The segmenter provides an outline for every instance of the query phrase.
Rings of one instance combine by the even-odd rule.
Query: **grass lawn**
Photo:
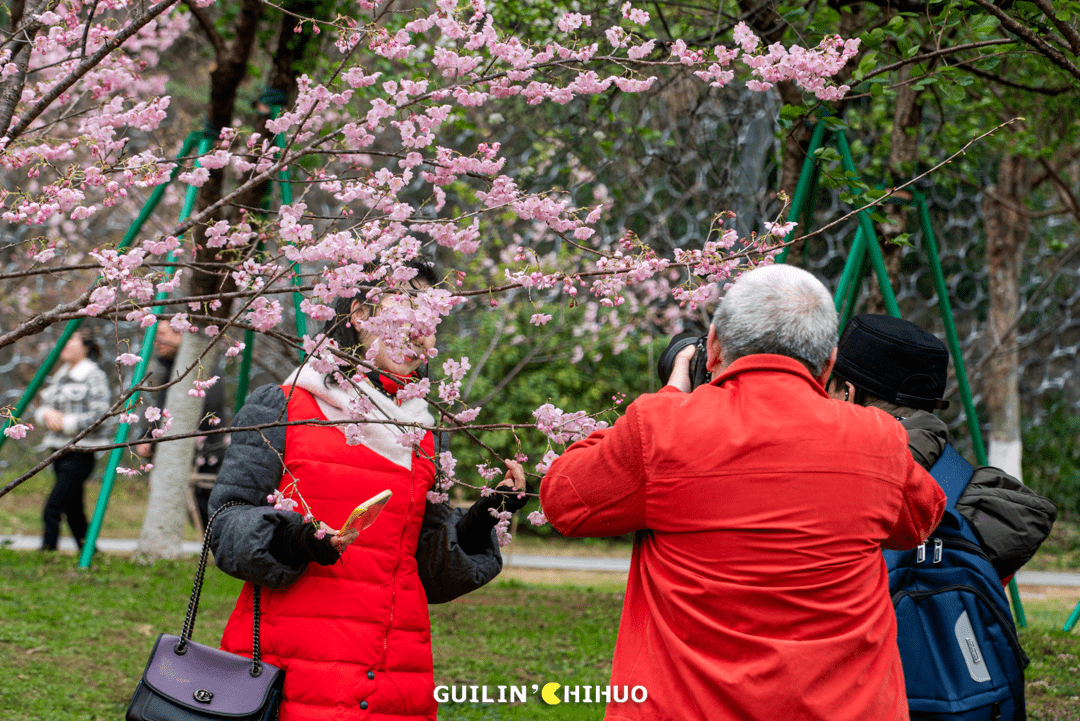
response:
[[[90,571],[79,571],[74,555],[0,550],[0,717],[3,721],[121,719],[158,633],[180,631],[194,572],[195,558],[141,567],[118,555],[98,554]],[[490,586],[449,604],[431,607],[436,684],[456,687],[485,686],[496,700],[499,686],[524,688],[528,701],[510,705],[447,701],[440,706],[439,719],[541,721],[602,718],[602,703],[546,705],[538,692],[549,682],[572,687],[607,686],[626,575],[511,569]],[[1026,674],[1030,721],[1075,721],[1080,718],[1080,625],[1069,635],[1060,630],[1080,596],[1080,589],[1022,587],[1021,595],[1029,626],[1019,633],[1032,662]],[[53,480],[47,472],[0,499],[0,533],[39,534],[41,509]],[[241,584],[211,568],[204,586],[195,640],[216,644]],[[146,502],[146,480],[118,478],[101,537],[137,538]],[[1080,523],[1061,521],[1026,569],[1080,571]],[[584,542],[519,535],[512,546],[516,552],[628,557],[629,545],[600,539]],[[92,513],[100,483],[87,484],[87,511]]]
[[[0,550],[0,708],[5,721],[120,719],[158,633],[180,631],[195,564],[194,558],[141,567],[120,556],[99,554],[91,571],[77,571],[74,555]],[[526,687],[527,702],[514,704],[442,703],[439,719],[533,720],[594,719],[602,717],[603,704],[562,704],[555,708],[540,701],[539,689],[552,682],[578,687],[607,685],[622,600],[622,586],[614,576],[597,576],[591,586],[551,586],[504,579],[453,603],[431,607],[437,685],[486,686],[494,699],[499,685]],[[1080,628],[1067,635],[1060,628],[1077,599],[1047,588],[1024,598],[1029,627],[1021,631],[1022,642],[1033,662],[1027,673],[1030,720],[1074,721],[1080,717]],[[217,641],[241,584],[211,568],[203,592],[195,638],[208,644]]]

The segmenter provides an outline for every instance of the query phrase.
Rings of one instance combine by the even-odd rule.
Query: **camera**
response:
[[[689,375],[692,390],[703,384],[708,383],[711,379],[711,374],[706,370],[707,360],[706,342],[707,336],[684,331],[674,336],[668,346],[660,356],[657,367],[658,376],[663,384],[667,384],[671,374],[676,355],[688,346],[694,346],[697,350],[690,361]]]

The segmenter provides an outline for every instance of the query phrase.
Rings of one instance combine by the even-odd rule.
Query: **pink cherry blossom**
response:
[[[33,430],[33,426],[31,424],[21,423],[16,423],[4,429],[5,436],[18,440],[25,438],[28,432]]]

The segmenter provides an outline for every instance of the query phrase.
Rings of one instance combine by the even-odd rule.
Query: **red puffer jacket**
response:
[[[284,492],[294,475],[315,516],[331,525],[340,524],[357,504],[385,489],[393,490],[392,498],[372,527],[364,531],[336,565],[325,567],[311,564],[296,582],[281,590],[263,588],[261,606],[261,643],[264,660],[287,671],[280,721],[326,721],[368,719],[436,718],[427,598],[417,572],[415,552],[425,510],[426,494],[434,479],[432,434],[426,434],[408,469],[361,445],[348,445],[342,432],[333,426],[291,425],[286,430],[284,460],[287,470],[279,486]],[[252,625],[252,585],[247,582],[224,632],[222,648],[250,656]],[[294,387],[288,402],[289,419],[325,419],[311,394]]]

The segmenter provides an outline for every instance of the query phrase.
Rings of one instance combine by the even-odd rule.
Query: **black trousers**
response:
[[[56,474],[56,482],[46,502],[43,513],[44,530],[42,548],[49,550],[56,550],[58,541],[62,515],[66,516],[73,536],[80,549],[85,538],[88,527],[84,509],[84,485],[93,470],[95,460],[93,452],[71,452],[56,460],[53,464]]]

